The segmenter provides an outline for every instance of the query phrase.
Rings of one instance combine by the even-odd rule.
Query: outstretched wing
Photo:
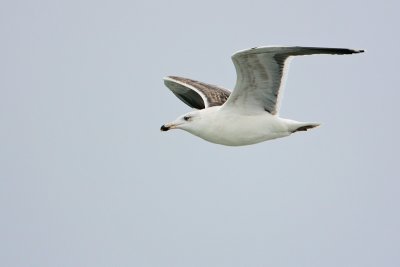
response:
[[[178,98],[191,107],[198,109],[202,109],[214,106],[220,106],[224,104],[228,98],[231,92],[225,89],[220,87],[189,79],[180,77],[172,76],[168,76],[164,78],[164,83]]]
[[[351,54],[365,52],[362,50],[356,50],[340,48],[297,47],[260,47],[237,52],[231,57],[235,66],[237,74],[237,80],[235,88],[223,108],[228,107],[234,107],[239,112],[245,114],[249,114],[267,111],[275,116],[279,111],[279,101],[285,77],[285,71],[288,67],[288,59],[292,56],[296,56],[318,54]]]

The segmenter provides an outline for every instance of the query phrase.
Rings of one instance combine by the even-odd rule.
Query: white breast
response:
[[[190,132],[195,135],[210,142],[225,145],[234,146],[249,145],[272,139],[288,136],[289,135],[288,128],[284,120],[272,115],[267,112],[249,116],[236,114],[231,112],[225,112],[222,110],[215,109],[216,112],[210,112],[204,116],[200,124]]]

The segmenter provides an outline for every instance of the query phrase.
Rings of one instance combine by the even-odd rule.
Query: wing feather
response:
[[[166,76],[164,80],[165,85],[181,100],[190,107],[198,109],[202,109],[214,106],[220,106],[224,104],[228,98],[231,92],[221,87],[214,85],[209,84],[186,78],[174,76]]]
[[[362,50],[356,50],[341,48],[300,47],[260,47],[237,52],[232,56],[232,60],[235,66],[237,74],[237,80],[235,88],[229,98],[224,105],[224,108],[229,107],[234,107],[239,112],[247,114],[256,113],[267,111],[273,115],[278,114],[279,110],[279,102],[285,78],[285,72],[287,72],[290,57],[295,56],[318,54],[351,54],[365,52]]]

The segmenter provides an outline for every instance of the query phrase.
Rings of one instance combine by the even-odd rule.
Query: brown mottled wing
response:
[[[285,78],[285,70],[288,66],[288,58],[292,56],[296,56],[318,54],[350,54],[363,52],[363,50],[356,50],[340,48],[299,47],[259,47],[237,52],[232,57],[237,73],[237,80],[235,88],[227,101],[222,108],[229,108],[233,107],[238,112],[244,114],[260,113],[266,111],[274,115],[279,112],[279,107],[280,97],[282,94],[283,82]]]
[[[165,85],[181,100],[188,105],[193,108],[202,109],[214,106],[220,106],[224,104],[230,95],[230,91],[220,87],[197,81],[185,78],[173,76],[166,76],[164,80]]]

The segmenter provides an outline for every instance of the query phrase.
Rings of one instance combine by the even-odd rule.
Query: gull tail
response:
[[[296,125],[292,125],[292,127],[290,129],[291,133],[293,133],[301,131],[306,131],[313,128],[320,126],[320,123],[297,123]]]

